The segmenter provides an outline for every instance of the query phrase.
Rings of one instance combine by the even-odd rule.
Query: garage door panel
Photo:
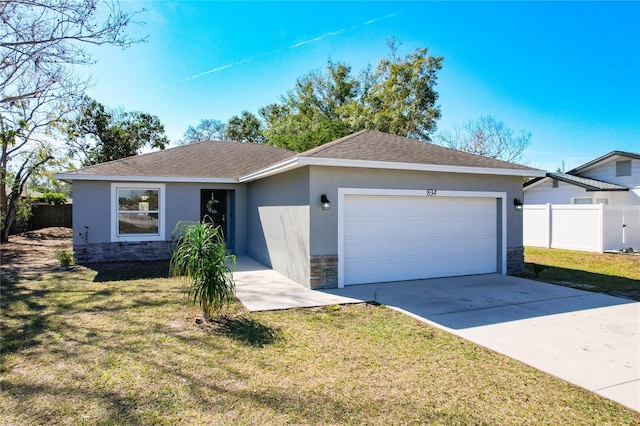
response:
[[[442,245],[458,246],[455,249],[460,253],[472,253],[486,249],[489,241],[495,242],[495,234],[483,234],[471,237],[467,236],[449,236],[443,235],[442,238],[432,238],[413,235],[409,237],[381,239],[382,238],[369,238],[361,240],[354,240],[350,242],[345,241],[348,248],[344,252],[348,259],[353,259],[386,256],[393,258],[406,256],[412,254],[426,256],[436,256],[441,253],[446,253],[447,256],[451,256],[451,250],[443,251]]]
[[[453,198],[390,196],[346,196],[344,206],[343,250],[344,262],[344,283],[349,284],[427,278],[496,272],[497,267],[497,204],[495,199],[483,198]]]

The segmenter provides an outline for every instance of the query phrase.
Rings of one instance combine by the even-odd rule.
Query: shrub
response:
[[[29,230],[31,225],[30,221],[33,216],[33,211],[31,203],[29,200],[20,198],[18,201],[16,207],[15,218],[13,224],[13,230],[17,233],[25,232]]]
[[[67,197],[64,193],[60,193],[54,192],[49,191],[42,194],[40,198],[40,200],[49,204],[62,205],[64,205],[67,201]]]
[[[54,253],[56,258],[60,263],[61,267],[68,268],[72,265],[74,264],[74,256],[72,252],[68,252],[63,250],[56,250]]]
[[[233,300],[235,292],[235,285],[233,279],[233,270],[236,261],[235,256],[228,254],[223,236],[220,228],[204,220],[200,223],[196,222],[178,222],[172,234],[172,238],[176,243],[170,262],[170,275],[175,276],[184,276],[189,283],[189,295],[193,304],[199,304],[206,319],[210,319]]]

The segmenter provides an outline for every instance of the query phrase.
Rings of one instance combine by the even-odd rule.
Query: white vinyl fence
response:
[[[592,205],[546,205],[525,205],[523,209],[523,235],[524,245],[542,247],[594,252],[602,252],[612,250],[623,250],[629,248],[640,249],[640,206],[614,206],[600,204]]]

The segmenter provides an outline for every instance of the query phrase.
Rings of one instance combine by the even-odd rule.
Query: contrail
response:
[[[348,30],[344,29],[341,29],[333,32],[327,33],[318,37],[314,38],[310,40],[304,41],[299,42],[288,47],[291,48],[295,48],[308,44],[323,40],[323,39],[331,37],[336,36]]]
[[[249,57],[251,58],[246,58],[240,61],[221,66],[192,76],[179,81],[180,82],[182,82],[194,79],[210,74],[224,70],[244,63],[253,60],[253,57]]]
[[[288,49],[294,49],[306,45],[318,42],[327,38],[335,37],[350,30],[356,29],[360,27],[373,24],[377,22],[397,16],[397,13],[392,13],[382,17],[372,19],[359,24],[357,24],[345,29],[341,29],[321,35],[312,39],[301,41],[289,46]],[[179,80],[177,83],[181,83],[203,77],[207,75],[219,72],[233,67],[238,66],[255,59],[257,57],[249,57],[239,61],[230,63],[220,66],[211,69]],[[276,53],[284,52],[284,49],[279,49],[259,55],[258,57],[266,57]],[[171,83],[164,86],[149,90],[149,92],[153,92],[164,89],[172,85]]]

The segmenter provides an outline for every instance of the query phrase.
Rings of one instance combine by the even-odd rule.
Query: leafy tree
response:
[[[402,60],[398,59],[395,53],[395,46],[390,44],[393,53],[391,59],[382,59],[373,77],[373,84],[364,97],[365,101],[365,106],[371,121],[368,127],[389,133],[425,140],[430,140],[430,135],[436,128],[436,123],[440,116],[440,110],[436,103],[438,96],[434,89],[437,79],[437,73],[441,68],[442,58],[428,55],[426,48],[419,49]]]
[[[205,219],[201,222],[178,222],[172,234],[172,240],[177,242],[170,261],[170,272],[172,276],[184,276],[189,283],[189,294],[193,304],[199,304],[206,319],[210,319],[226,305],[232,301],[235,291],[235,285],[233,279],[233,270],[236,261],[235,256],[228,254],[223,236],[219,226],[214,225]]]
[[[359,94],[359,82],[351,76],[351,67],[344,64],[328,61],[327,74],[313,72],[298,79],[294,88],[281,98],[282,104],[272,104],[260,109],[259,113],[265,119],[267,128],[265,132],[266,138],[270,144],[298,151],[306,150],[349,134],[352,130],[346,121],[342,119],[348,105],[354,102]]]
[[[12,0],[0,2],[0,211],[2,232],[0,242],[8,241],[10,228],[16,214],[17,205],[27,180],[41,173],[57,159],[58,150],[53,145],[53,137],[61,120],[76,107],[78,95],[84,92],[87,82],[73,72],[72,66],[90,64],[94,61],[86,49],[87,45],[112,45],[126,47],[139,40],[131,40],[124,32],[137,13],[122,13],[116,3],[107,3],[111,13],[104,14],[98,9],[99,0]]]
[[[530,145],[532,136],[531,132],[522,131],[519,136],[514,135],[511,129],[507,128],[503,123],[490,116],[482,116],[476,121],[471,120],[467,122],[462,126],[455,126],[454,133],[444,132],[438,134],[437,141],[439,144],[463,151],[511,162],[521,161],[524,150]]]
[[[228,140],[226,132],[226,124],[218,120],[212,119],[203,119],[196,127],[190,126],[185,133],[182,140],[178,143],[185,144],[211,140],[216,141],[224,141]]]
[[[168,143],[164,128],[158,117],[142,112],[116,112],[108,111],[105,106],[89,98],[85,98],[82,111],[67,127],[69,145],[73,153],[81,156],[84,165],[96,164],[137,155],[141,149],[145,147],[164,149]]]
[[[428,55],[426,47],[402,58],[398,56],[396,43],[393,39],[387,43],[391,51],[390,58],[382,59],[375,70],[370,67],[365,68],[357,77],[353,77],[350,65],[329,61],[325,73],[313,72],[299,78],[293,89],[280,99],[280,103],[261,108],[260,113],[266,123],[265,135],[268,143],[297,151],[302,151],[363,129],[374,129],[428,141],[435,128],[441,112],[436,104],[438,96],[434,89],[443,58]]]
[[[251,142],[260,143],[264,141],[264,138],[262,130],[262,124],[259,118],[248,111],[243,111],[240,116],[234,116],[230,118],[226,126],[226,135],[229,140],[241,142]]]

